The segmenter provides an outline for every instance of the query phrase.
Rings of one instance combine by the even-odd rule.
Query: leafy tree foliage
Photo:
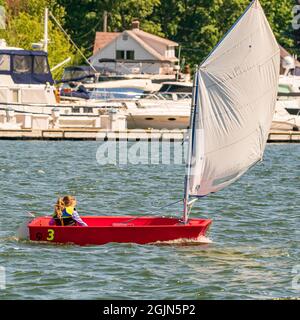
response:
[[[38,42],[42,37],[43,24],[42,23],[44,6],[48,6],[64,27],[78,46],[83,49],[87,57],[91,55],[96,31],[103,31],[103,13],[107,11],[107,32],[120,31],[131,28],[132,19],[139,19],[141,29],[174,40],[180,44],[181,52],[181,57],[191,64],[199,64],[207,55],[237,19],[249,4],[251,0],[83,0],[79,1],[67,0],[0,0],[6,4],[8,19],[7,29],[0,31],[0,37],[6,38],[10,44],[26,48],[30,48],[32,42]],[[260,0],[268,19],[279,43],[288,49],[293,48],[292,52],[297,52],[295,44],[300,42],[300,31],[295,31],[292,26],[293,13],[292,8],[298,2],[295,0]],[[52,66],[70,56],[75,57],[74,49],[54,23],[50,21],[49,25],[51,40],[49,47],[49,57]]]
[[[5,38],[9,46],[20,47],[24,49],[32,49],[32,43],[36,43],[41,41],[43,37],[44,27],[43,18],[44,20],[44,9],[46,6],[51,10],[58,20],[62,22],[65,12],[63,7],[57,5],[56,1],[38,0],[10,0],[5,2],[6,12],[6,30],[0,30],[0,38]],[[53,22],[49,18],[49,23],[48,25],[50,41],[48,47],[48,51],[50,67],[52,67],[69,57],[76,61],[76,57],[75,52],[71,45],[65,36]],[[55,72],[54,77],[59,76],[62,71],[61,69]]]
[[[178,42],[182,48],[182,56],[186,58],[189,63],[198,64],[202,61],[217,43],[230,28],[249,4],[250,0],[162,0],[161,5],[158,9],[154,11],[154,19],[159,17],[157,21],[161,24],[163,33],[168,37]],[[266,13],[268,19],[279,43],[288,48],[294,47],[294,40],[292,34],[292,9],[294,5],[294,0],[261,0],[261,3]]]

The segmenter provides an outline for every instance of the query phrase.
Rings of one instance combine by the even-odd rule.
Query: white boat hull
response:
[[[152,117],[141,115],[133,115],[135,116],[131,116],[127,117],[127,125],[128,129],[147,129],[151,128],[156,129],[170,129],[168,130],[177,129],[186,129],[189,125],[189,116],[177,116],[179,117],[173,116],[174,117],[160,115],[152,116]]]

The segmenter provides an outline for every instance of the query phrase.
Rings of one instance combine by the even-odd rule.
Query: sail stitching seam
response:
[[[245,70],[231,77],[224,78],[222,81],[218,80],[215,80],[216,83],[211,84],[211,85],[206,87],[206,89],[209,89],[215,86],[222,84],[224,84],[229,81],[237,78],[247,72],[261,65],[261,62],[254,64]],[[272,61],[273,57],[277,55],[280,51],[279,49],[278,51],[271,56],[265,59],[266,60],[260,60],[263,61],[266,65],[271,59]],[[210,75],[213,74],[208,71],[204,69],[200,68],[201,70],[202,71]]]
[[[204,154],[204,156],[214,153],[220,150],[225,149],[230,146],[234,145],[243,140],[254,134],[257,130],[257,128],[247,135],[241,138],[237,140],[236,140],[232,143],[225,146],[224,147],[213,150]],[[264,92],[261,96],[254,100],[250,103],[243,106],[239,109],[245,109],[251,106],[258,100],[262,97],[266,95],[269,91],[273,90],[274,89],[273,87]],[[210,117],[201,118],[204,119],[213,118],[211,117],[213,116],[208,116]],[[227,113],[223,113],[218,113],[222,115]]]
[[[274,89],[275,88],[271,87],[267,90],[261,95],[249,103],[246,104],[240,107],[238,110],[242,110],[246,109],[250,107],[257,101],[264,96],[270,91]],[[204,117],[201,117],[202,120],[205,120],[210,119],[216,116],[214,115],[216,114]],[[227,112],[218,112],[220,113],[216,113],[220,116],[227,115]]]

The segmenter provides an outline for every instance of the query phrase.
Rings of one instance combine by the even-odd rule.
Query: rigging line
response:
[[[101,23],[101,21],[97,22],[99,23],[95,23],[97,24],[87,32],[84,33],[77,37],[76,38],[77,40],[84,39],[85,36],[86,38],[86,36],[95,32],[98,32],[96,31],[98,27]]]
[[[52,18],[56,23],[61,30],[65,35],[67,38],[75,47],[84,59],[91,67],[96,73],[97,71],[94,67],[88,60],[83,53],[78,47],[75,43],[67,33],[55,17],[52,13],[51,10],[49,13]]]
[[[162,209],[178,203],[182,201],[182,199],[181,199],[177,201],[163,206],[159,208],[154,211],[150,211],[149,213],[158,213],[160,209],[161,210]],[[136,216],[131,218],[130,219],[123,222],[119,222],[122,223],[123,225],[123,223],[125,224],[135,220],[139,218],[140,217]]]
[[[158,208],[158,209],[150,211],[148,212],[151,213],[157,213],[162,209],[168,207],[169,207],[178,203],[182,201],[183,201],[183,199],[179,199],[181,200],[177,200],[176,202],[173,202]]]

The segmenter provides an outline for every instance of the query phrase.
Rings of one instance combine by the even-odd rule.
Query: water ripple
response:
[[[255,167],[240,180],[229,188],[199,201],[194,210],[193,216],[211,217],[214,221],[208,237],[213,243],[187,245],[183,243],[157,244],[153,245],[117,244],[82,247],[66,245],[48,245],[16,240],[16,230],[26,217],[26,210],[46,214],[51,213],[56,196],[72,192],[78,199],[78,208],[81,214],[104,215],[150,214],[161,206],[182,198],[184,167],[179,165],[147,165],[98,166],[96,160],[97,142],[56,142],[0,141],[0,187],[2,198],[0,209],[0,265],[6,269],[6,290],[0,290],[0,299],[265,299],[281,297],[299,297],[300,293],[292,288],[293,267],[299,264],[299,241],[300,177],[299,173],[300,145],[268,145],[264,163]],[[162,213],[167,216],[180,216],[182,209],[180,204],[165,209]]]

